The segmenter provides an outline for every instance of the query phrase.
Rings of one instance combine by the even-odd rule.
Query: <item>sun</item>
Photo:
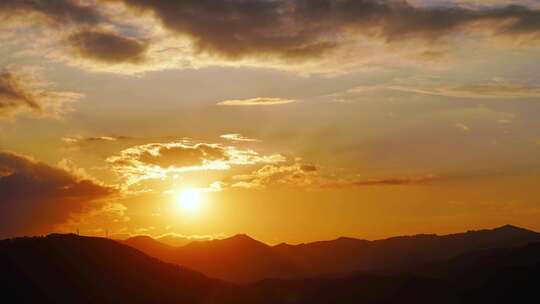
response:
[[[189,214],[195,214],[199,212],[201,208],[201,191],[197,189],[189,188],[182,191],[177,197],[177,202],[181,210]]]

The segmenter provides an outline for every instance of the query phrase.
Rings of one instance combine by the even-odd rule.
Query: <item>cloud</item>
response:
[[[493,34],[500,35],[538,34],[540,29],[539,18],[540,12],[524,6],[515,5],[490,7],[470,8],[460,6],[416,7],[406,1],[376,0],[277,0],[273,1],[261,0],[246,1],[242,0],[187,0],[183,1],[165,0],[146,1],[142,0],[117,0],[138,11],[148,11],[158,18],[169,31],[181,35],[188,35],[193,39],[195,50],[234,59],[249,56],[265,56],[270,55],[291,59],[297,59],[321,56],[345,43],[348,37],[359,35],[381,38],[388,42],[409,39],[423,39],[431,42],[447,35],[476,30],[482,22],[482,29],[497,29]]]
[[[63,62],[83,69],[92,70],[132,73],[131,66],[143,66],[147,59],[146,55],[149,45],[148,41],[136,37],[139,30],[114,16],[115,10],[95,1],[77,0],[8,0],[0,2],[0,17],[4,17],[5,21],[0,28],[0,37],[11,37],[11,39],[1,40],[0,44],[10,44],[20,49],[15,55],[31,55]],[[16,43],[9,41],[16,39]],[[132,34],[127,37],[126,33]]]
[[[76,24],[97,24],[101,18],[95,6],[91,5],[81,5],[78,1],[70,0],[4,0],[0,2],[0,15],[8,16],[8,18],[23,18],[28,19],[28,14],[34,14],[43,18],[50,23],[57,25],[73,23]]]
[[[489,83],[487,84],[479,84],[443,86],[435,87],[437,86],[426,87],[388,86],[387,89],[392,90],[431,95],[435,95],[451,97],[470,98],[495,98],[512,99],[527,98],[540,97],[540,87],[533,87],[525,85],[506,83]]]
[[[41,106],[35,101],[33,95],[25,91],[25,89],[21,87],[20,80],[18,80],[16,76],[9,72],[2,72],[0,75],[0,94],[2,97],[0,105],[1,108],[10,108],[25,107],[36,110],[40,110]]]
[[[78,99],[83,95],[71,92],[55,91],[50,89],[51,85],[45,82],[36,70],[12,69],[0,70],[0,118],[21,112],[30,112],[36,115],[41,115],[56,116],[68,110],[65,106],[68,103]]]
[[[86,70],[128,74],[167,69],[194,69],[212,66],[268,67],[305,74],[322,73],[336,75],[375,67],[379,68],[451,58],[448,54],[454,48],[445,45],[471,36],[482,43],[486,38],[499,37],[514,39],[516,43],[534,47],[540,36],[540,26],[537,21],[540,15],[540,9],[525,5],[501,6],[502,0],[483,5],[469,5],[459,1],[442,5],[422,5],[424,1],[364,0],[182,0],[109,0],[81,1],[60,0],[50,1],[26,0],[0,1],[0,14],[34,25],[36,20],[46,19],[49,30],[45,30],[41,25],[22,31],[18,26],[11,30],[11,35],[33,37],[15,45],[26,55],[42,56]],[[505,39],[504,47],[516,47]]]
[[[255,151],[247,149],[242,149],[232,146],[225,146],[220,144],[202,143],[196,143],[186,140],[163,143],[154,143],[136,146],[123,150],[117,155],[111,156],[107,158],[107,162],[112,166],[113,170],[125,179],[127,184],[131,185],[147,179],[157,179],[166,178],[169,174],[211,170],[229,170],[231,166],[250,165],[261,163],[276,163],[284,161],[284,157],[279,154],[266,155],[261,155]]]
[[[426,95],[430,95],[459,98],[488,99],[513,99],[536,98],[540,97],[540,87],[521,84],[498,82],[492,83],[468,84],[388,84],[369,86],[360,86],[350,89],[343,93],[334,94],[335,100],[347,100],[347,96],[354,96],[354,94],[370,94],[375,91],[392,91],[409,93]]]
[[[50,232],[55,226],[60,225],[69,220],[71,216],[100,206],[100,201],[113,195],[116,190],[87,179],[83,179],[64,169],[53,167],[20,155],[7,152],[0,152],[0,237]]]
[[[110,31],[90,30],[83,30],[71,34],[67,40],[68,44],[72,46],[74,53],[78,56],[88,59],[109,64],[120,63],[140,63],[145,61],[145,55],[148,45],[135,39],[124,37]]]
[[[241,99],[225,100],[216,104],[222,106],[264,106],[279,105],[292,103],[297,101],[296,100],[290,99],[272,98],[259,97],[255,98],[247,99]]]
[[[134,139],[132,137],[126,136],[107,135],[101,136],[90,136],[86,137],[78,135],[76,136],[66,136],[61,138],[60,140],[67,145],[75,146],[80,145],[87,143],[111,143],[119,141]]]
[[[61,138],[62,142],[66,143],[67,144],[75,144],[83,142],[114,142],[116,141],[130,139],[130,137],[124,136],[92,136],[88,137],[78,136],[67,136]]]
[[[263,189],[273,187],[280,187],[310,189],[331,189],[350,188],[370,186],[410,185],[424,183],[435,179],[430,175],[418,177],[400,178],[393,177],[389,178],[360,179],[355,177],[339,177],[332,174],[325,174],[315,165],[299,163],[284,165],[277,165],[273,164],[267,165],[249,174],[243,175],[238,175],[233,178],[236,182],[232,184],[232,188]]]
[[[466,5],[463,1],[442,5],[422,5],[423,1],[365,0],[182,0],[117,0],[71,1],[67,0],[47,1],[11,0],[0,3],[0,13],[25,22],[35,23],[37,15],[47,20],[51,31],[46,31],[40,26],[24,31],[24,35],[39,35],[39,39],[26,39],[23,53],[39,56],[46,52],[48,58],[87,70],[131,74],[167,69],[194,69],[212,66],[268,67],[305,74],[322,73],[334,75],[376,67],[380,68],[450,58],[448,54],[453,48],[445,45],[472,36],[482,43],[486,38],[505,37],[533,47],[540,36],[539,9],[525,5],[501,6],[502,0],[484,5]],[[516,45],[505,40],[504,46],[508,48]],[[11,32],[17,36],[21,30],[17,28]]]
[[[319,168],[315,166],[297,163],[290,165],[284,165],[280,166],[276,165],[267,165],[249,174],[235,176],[233,179],[237,181],[231,186],[237,188],[260,189],[272,186],[277,186],[308,187],[312,186],[320,181]]]
[[[220,55],[230,58],[239,58],[245,55],[254,54],[260,55],[269,54],[292,58],[309,55],[318,55],[334,47],[336,43],[329,37],[323,37],[317,29],[318,25],[310,26],[300,20],[294,20],[291,4],[297,2],[287,1],[263,1],[259,0],[251,1],[226,0],[222,1],[201,0],[175,1],[149,1],[128,0],[123,2],[138,10],[150,11],[155,14],[167,29],[176,34],[189,35],[192,39],[195,47],[198,51]],[[302,22],[302,26],[297,26],[296,22]]]
[[[220,138],[221,138],[233,141],[242,142],[258,142],[261,140],[245,137],[238,133],[233,133],[231,134],[225,134],[220,136]]]

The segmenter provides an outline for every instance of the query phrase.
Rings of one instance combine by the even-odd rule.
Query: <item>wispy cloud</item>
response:
[[[91,136],[87,137],[79,136],[67,136],[61,138],[62,142],[66,143],[67,144],[75,144],[83,142],[113,142],[121,140],[130,139],[130,137],[124,136]]]
[[[340,176],[332,174],[324,174],[319,167],[311,164],[296,163],[285,165],[267,165],[249,174],[239,175],[234,177],[235,182],[231,186],[236,188],[257,189],[261,189],[275,187],[297,188],[318,190],[323,189],[331,189],[350,188],[370,186],[385,186],[408,185],[426,183],[436,178],[432,175],[428,175],[413,177],[392,177],[363,179],[355,177]]]
[[[489,84],[478,84],[456,85],[426,86],[399,86],[395,85],[387,86],[386,89],[407,92],[422,94],[434,95],[463,98],[499,98],[512,99],[525,98],[540,97],[540,87],[535,87],[524,85],[508,83],[493,83]]]
[[[234,99],[221,101],[216,105],[223,106],[264,106],[281,105],[296,102],[296,100],[292,99],[273,98],[263,97],[256,97],[258,98],[242,99]]]
[[[27,68],[16,69],[12,68],[8,69],[0,70],[0,118],[23,112],[28,112],[38,116],[57,116],[68,110],[67,104],[79,99],[83,96],[78,93],[63,91],[56,91],[52,89],[52,85],[44,80],[40,70]]]
[[[358,86],[341,93],[335,94],[336,101],[346,95],[363,94],[368,94],[375,91],[392,91],[416,94],[441,96],[459,98],[488,99],[514,99],[535,98],[540,97],[540,87],[521,84],[498,82],[490,82],[492,83],[468,84],[424,83],[422,84],[415,83],[405,84],[384,84],[378,85]]]
[[[260,140],[247,137],[240,135],[242,134],[236,133],[232,133],[230,134],[225,134],[220,136],[220,138],[221,138],[233,141],[242,142],[259,142]]]

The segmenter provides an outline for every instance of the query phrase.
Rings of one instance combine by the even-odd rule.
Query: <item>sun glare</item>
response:
[[[179,206],[182,211],[191,214],[195,214],[200,210],[201,206],[201,192],[196,189],[189,188],[181,192],[177,197],[177,202]]]

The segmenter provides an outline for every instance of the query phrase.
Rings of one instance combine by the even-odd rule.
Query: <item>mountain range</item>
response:
[[[0,283],[3,299],[18,303],[142,303],[225,304],[344,304],[362,303],[413,304],[529,303],[537,294],[537,283],[540,275],[540,242],[526,240],[534,237],[535,233],[516,227],[506,226],[497,229],[446,236],[417,236],[367,242],[381,249],[392,250],[395,255],[432,252],[438,254],[439,258],[404,259],[410,262],[406,271],[373,271],[348,269],[347,273],[293,279],[275,278],[245,284],[237,284],[211,278],[182,266],[163,262],[127,245],[110,239],[72,235],[52,234],[45,237],[27,237],[0,241]],[[220,241],[200,242],[187,245],[191,254],[210,248],[217,250],[203,258],[218,257],[216,251],[231,254],[234,250],[250,252],[235,255],[225,260],[239,262],[239,256],[251,259],[269,254],[267,250],[269,246],[274,254],[285,245],[268,246],[242,235]],[[340,239],[335,241],[296,245],[305,253],[310,248],[326,252],[336,250],[336,260],[345,255],[351,239]],[[459,251],[454,248],[441,249],[433,243],[451,245],[464,244]],[[270,263],[291,263],[281,259],[259,264],[258,269],[266,269]],[[413,250],[415,244],[422,244],[424,249]],[[342,244],[339,250],[329,245]],[[390,260],[386,257],[370,261]],[[467,247],[473,249],[459,253]]]
[[[446,235],[427,234],[397,237],[373,241],[342,237],[335,240],[292,245],[283,243],[273,246],[268,245],[253,239],[246,235],[237,235],[229,238],[218,240],[196,241],[184,246],[174,247],[147,236],[139,236],[128,239],[122,242],[149,255],[170,263],[184,266],[209,276],[236,283],[249,283],[271,278],[276,279],[294,279],[343,274],[354,272],[374,272],[391,273],[412,271],[424,265],[450,259],[467,252],[497,248],[507,248],[520,246],[533,242],[540,242],[540,233],[509,225],[498,228]]]

